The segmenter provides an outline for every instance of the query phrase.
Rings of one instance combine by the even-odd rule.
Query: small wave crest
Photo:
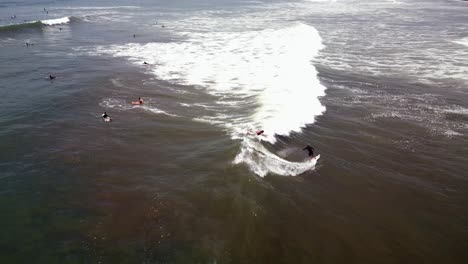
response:
[[[45,20],[42,20],[40,21],[43,25],[50,26],[62,24],[66,24],[70,22],[72,17],[63,17],[61,18]]]
[[[0,26],[0,33],[1,31],[5,32],[18,31],[29,29],[40,29],[44,26],[52,26],[71,23],[70,22],[77,19],[73,17],[62,17],[62,18],[34,21],[28,21],[21,23],[3,26]]]

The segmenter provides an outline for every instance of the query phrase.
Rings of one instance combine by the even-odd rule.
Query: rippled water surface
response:
[[[21,1],[0,3],[0,127],[0,238],[0,262],[5,263],[413,263],[466,263],[467,236],[468,77],[468,5],[461,1],[153,1]],[[312,161],[302,149],[309,143],[321,157]],[[111,116],[112,122],[101,121],[103,111]],[[146,101],[143,105],[132,105],[140,96]],[[260,137],[254,134],[259,129],[266,131]]]

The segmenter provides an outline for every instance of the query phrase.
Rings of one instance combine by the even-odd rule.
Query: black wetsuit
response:
[[[308,154],[310,157],[313,156],[314,153],[313,152],[314,148],[309,145],[308,145],[302,150],[308,150]]]
[[[49,79],[52,79],[50,80],[57,78],[55,76],[49,75]]]
[[[102,116],[104,119],[109,117],[105,112]]]

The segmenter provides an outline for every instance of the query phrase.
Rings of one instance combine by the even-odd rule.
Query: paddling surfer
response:
[[[263,134],[265,131],[263,130],[259,130],[255,132],[254,132],[251,130],[250,130],[246,133],[250,135],[255,135],[259,136]]]

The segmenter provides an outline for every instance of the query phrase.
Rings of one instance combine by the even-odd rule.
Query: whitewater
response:
[[[116,57],[124,57],[139,66],[144,61],[149,63],[148,71],[159,79],[182,85],[199,87],[210,94],[222,98],[211,106],[215,111],[215,115],[195,117],[193,121],[201,121],[222,126],[233,140],[241,140],[241,150],[234,160],[234,164],[245,163],[259,176],[264,176],[270,173],[293,176],[313,168],[315,164],[308,161],[293,163],[279,157],[265,149],[261,142],[265,141],[274,144],[278,135],[287,136],[292,132],[300,132],[307,124],[313,124],[317,116],[323,114],[325,110],[319,99],[325,95],[326,87],[321,84],[317,77],[317,71],[311,62],[324,46],[318,32],[314,27],[301,23],[294,23],[283,28],[275,29],[249,30],[233,32],[181,33],[188,38],[180,42],[114,45],[97,47],[94,52],[98,54],[110,54]],[[248,130],[265,129],[265,135],[257,138],[249,137]],[[231,109],[237,105],[242,109],[246,105],[250,107],[248,115]],[[227,111],[225,106],[229,106],[231,110]]]

